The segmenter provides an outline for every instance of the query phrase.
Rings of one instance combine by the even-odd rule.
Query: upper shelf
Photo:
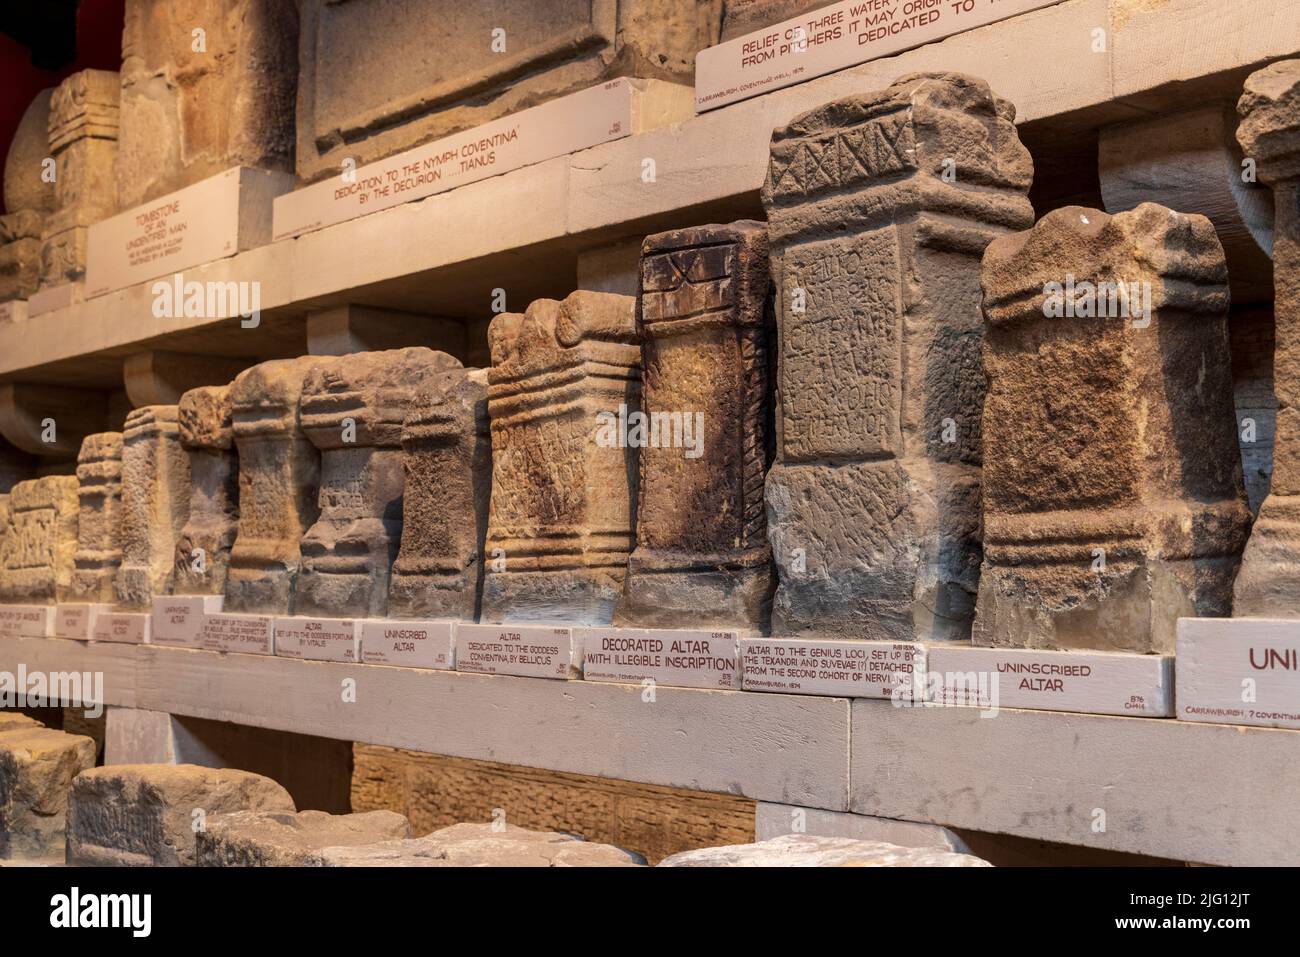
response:
[[[186,270],[187,279],[260,282],[263,322],[256,330],[241,329],[236,320],[154,317],[149,282],[0,327],[0,380],[120,389],[120,357],[146,347],[263,359],[305,351],[301,317],[315,308],[352,303],[476,320],[489,316],[493,288],[505,288],[510,309],[543,295],[562,296],[576,286],[579,254],[663,228],[763,214],[756,194],[764,178],[771,129],[827,100],[886,86],[899,75],[920,71],[959,71],[981,76],[1017,107],[1023,137],[1049,154],[1080,131],[1234,95],[1250,68],[1300,50],[1300,7],[1291,0],[1260,0],[1248,5],[1209,0],[1170,0],[1153,8],[1127,0],[1067,0],[1063,3],[656,129]],[[655,159],[656,181],[642,182],[643,159]]]

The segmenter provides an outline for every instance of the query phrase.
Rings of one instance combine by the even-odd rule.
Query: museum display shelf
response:
[[[0,639],[0,669],[12,672],[101,672],[112,741],[114,716],[151,712],[646,783],[734,794],[765,802],[968,829],[1208,864],[1294,864],[1300,861],[1294,793],[1300,785],[1300,731],[1039,711],[928,706],[899,708],[886,701],[750,692],[657,688],[651,700],[642,686],[487,675],[59,639]]]
[[[1068,0],[1053,6],[651,130],[186,270],[186,278],[209,282],[258,282],[262,322],[250,330],[231,317],[158,318],[151,309],[153,280],[0,326],[0,380],[116,390],[121,387],[121,359],[146,348],[260,359],[298,355],[305,350],[304,315],[333,305],[358,304],[468,320],[486,318],[494,288],[505,288],[511,306],[572,291],[574,280],[618,284],[622,278],[598,275],[603,267],[633,275],[638,242],[648,231],[760,214],[757,192],[766,172],[771,131],[798,113],[837,97],[883,87],[900,75],[923,70],[970,71],[1017,105],[1021,136],[1038,158],[1051,157],[1050,179],[1069,179],[1069,171],[1085,171],[1094,155],[1087,145],[1099,126],[1179,108],[1181,104],[1234,95],[1253,66],[1293,51],[1300,10],[1287,0],[1262,0],[1226,8],[1212,0],[1173,0],[1155,7],[1129,0]],[[625,262],[606,251],[621,244],[629,250]],[[655,161],[653,182],[643,179],[646,158]]]

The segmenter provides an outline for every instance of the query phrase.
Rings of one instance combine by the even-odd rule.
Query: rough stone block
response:
[[[322,866],[321,848],[359,847],[384,842],[410,838],[410,826],[405,816],[391,811],[380,810],[351,814],[334,815],[321,811],[309,810],[295,813],[267,811],[243,811],[220,815],[209,821],[207,830],[197,833],[195,863],[199,866]]]
[[[638,445],[640,472],[637,500],[637,542],[614,618],[618,625],[663,627],[767,629],[774,581],[762,491],[771,455],[770,360],[771,315],[766,226],[758,222],[742,221],[728,225],[711,225],[658,234],[644,240],[638,320],[642,344],[643,392],[639,431],[632,431]]]
[[[12,487],[9,497],[9,519],[3,541],[3,554],[0,558],[0,601],[49,603],[67,600],[71,587],[77,543],[78,513],[78,479],[74,476],[48,476],[17,483]]]
[[[636,334],[633,297],[579,290],[562,301],[544,299],[533,302],[525,314],[499,314],[488,329],[493,365],[489,371],[489,411],[491,422],[493,473],[482,611],[484,622],[521,621],[608,624],[622,584],[632,541],[632,518],[635,507],[635,449],[626,447],[623,431],[629,413],[640,408],[640,351]]]
[[[67,864],[77,866],[189,866],[195,863],[196,832],[221,814],[238,811],[271,811],[292,814],[296,809],[287,791],[271,779],[245,771],[184,765],[115,765],[92,769],[78,775],[72,783],[67,824]]]
[[[175,543],[173,593],[180,595],[222,595],[239,520],[239,460],[234,446],[230,386],[206,386],[187,391],[181,396],[178,408],[179,440],[188,458],[191,484],[188,519]]]
[[[798,834],[784,836],[757,843],[708,848],[675,854],[659,863],[659,867],[991,867],[988,862],[972,855],[956,853],[932,847],[907,847],[876,841]]]
[[[122,479],[123,437],[120,432],[90,434],[83,440],[77,463],[77,478],[79,485],[78,535],[70,597],[74,602],[111,603],[114,599],[114,583],[122,558]]]
[[[324,867],[368,867],[420,866],[441,867],[611,867],[644,865],[644,858],[610,845],[589,843],[573,835],[554,832],[532,831],[509,825],[498,830],[495,825],[464,823],[441,829],[421,838],[350,847],[325,848],[318,853]]]
[[[1049,213],[1030,230],[994,241],[984,258],[985,365],[990,385],[984,413],[984,558],[974,635],[976,644],[1055,649],[1084,648],[1173,654],[1176,618],[1229,614],[1234,577],[1250,523],[1236,441],[1227,323],[1227,267],[1210,221],[1149,203],[1111,217],[1097,210],[1069,206]]]
[[[969,635],[980,562],[979,516],[981,375],[978,270],[982,250],[998,235],[1030,225],[1031,159],[1015,134],[1015,108],[975,77],[939,74],[902,77],[886,90],[826,104],[775,130],[763,200],[768,216],[779,338],[775,461],[765,484],[769,533],[779,576],[772,621],[773,634],[896,640],[965,638]]]
[[[47,858],[61,854],[64,846],[69,789],[75,776],[95,765],[96,747],[91,738],[48,729],[33,722],[29,724],[8,720],[0,717],[0,859]]]
[[[402,538],[389,587],[389,615],[395,617],[477,621],[484,570],[484,555],[492,477],[486,370],[453,368],[443,371],[425,386],[406,419],[401,439],[405,477]]]
[[[45,161],[49,155],[48,120],[53,89],[46,89],[37,93],[20,120],[6,155],[4,169],[4,198],[6,215],[0,216],[0,302],[16,299],[26,299],[39,289],[41,237],[45,217],[54,207],[54,184],[46,174]]]

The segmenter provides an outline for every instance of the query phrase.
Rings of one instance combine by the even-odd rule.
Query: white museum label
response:
[[[294,616],[275,618],[275,645],[277,655],[312,660],[338,662],[358,662],[359,632],[358,622],[351,619],[325,618]]]
[[[220,613],[223,605],[223,595],[199,595],[195,596],[167,596],[154,598],[151,643],[193,648],[202,648],[202,627],[204,615]]]
[[[927,703],[994,709],[1000,707],[1099,714],[1169,717],[1173,714],[1173,658],[1166,656],[1108,652],[1023,650],[934,643],[928,647]]]
[[[1062,0],[843,0],[701,51],[696,55],[695,84],[696,112],[702,112],[791,85],[1057,3]]]
[[[584,650],[583,677],[587,680],[627,683],[652,682],[657,685],[676,687],[741,689],[738,633],[731,631],[685,630],[601,627],[576,628]]]
[[[1180,720],[1300,729],[1300,620],[1248,618],[1235,619],[1183,618],[1178,621],[1176,672],[1177,716]]]
[[[833,640],[813,640],[798,638],[759,638],[741,640],[744,690],[854,697],[913,699],[914,680],[925,671],[925,648],[921,644],[908,642]]]
[[[581,677],[581,652],[571,628],[541,625],[507,625],[456,623],[454,628],[456,651],[456,670],[464,672],[560,679]]]
[[[0,324],[22,322],[28,318],[28,304],[26,300],[10,300],[0,304]]]
[[[0,604],[0,637],[51,637],[56,605],[46,605]]]
[[[150,643],[150,629],[151,617],[150,613],[105,611],[95,614],[92,625],[91,639],[98,642],[141,644]]]
[[[366,663],[394,665],[416,668],[448,670],[455,667],[455,647],[452,621],[408,620],[372,620],[361,621],[360,636],[362,661]]]
[[[633,89],[628,79],[620,78],[543,104],[339,174],[274,199],[273,240],[279,240],[309,232],[626,136],[631,132]]]
[[[274,618],[270,616],[232,613],[217,613],[203,616],[201,645],[204,650],[270,655],[275,654],[274,633]]]
[[[105,603],[60,603],[56,606],[53,630],[53,637],[77,640],[91,640],[94,618],[99,614],[112,611],[113,605]]]
[[[33,294],[27,302],[28,318],[71,306],[77,298],[76,283],[63,283],[57,285],[44,288]]]

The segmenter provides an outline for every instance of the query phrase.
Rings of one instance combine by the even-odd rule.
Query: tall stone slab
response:
[[[478,619],[484,570],[484,553],[492,482],[487,370],[452,368],[438,374],[425,386],[407,417],[401,439],[405,477],[401,542],[389,586],[389,616],[396,618],[447,619],[473,621]]]
[[[188,458],[191,482],[189,516],[177,540],[174,554],[173,593],[179,595],[222,595],[239,521],[239,459],[234,447],[230,386],[204,386],[183,392],[178,407],[179,441]]]
[[[401,444],[403,424],[428,381],[443,371],[459,367],[459,361],[445,353],[419,347],[348,355],[324,362],[305,375],[301,403],[301,428],[321,454],[319,516],[302,540],[303,564],[294,605],[296,614],[335,617],[383,617],[387,614],[390,572],[398,551],[402,533],[404,475]]]
[[[1030,230],[994,241],[984,257],[985,367],[990,385],[984,411],[984,559],[974,633],[976,644],[1053,649],[1099,649],[1174,654],[1176,618],[1230,614],[1233,580],[1250,525],[1236,440],[1227,322],[1227,266],[1210,220],[1147,203],[1112,217],[1098,210],[1069,206],[1047,214]]]
[[[0,601],[15,603],[51,603],[67,599],[70,591],[77,545],[78,515],[78,479],[74,476],[48,476],[16,483],[9,493],[9,521],[3,540],[3,560],[0,564]]]
[[[122,558],[122,515],[123,433],[94,433],[83,440],[77,463],[79,490],[78,532],[70,599],[76,602],[111,603],[115,600],[114,584]]]
[[[578,290],[562,301],[544,299],[533,302],[524,314],[499,314],[488,327],[492,361],[489,384],[493,476],[481,618],[489,622],[521,621],[609,624],[624,578],[634,533],[636,449],[626,447],[623,424],[640,403],[641,373],[635,318],[635,297]]]
[[[126,0],[121,77],[121,137],[116,169],[120,206],[130,208],[236,166],[291,170],[295,135],[294,108],[297,74],[298,15],[295,0]]]
[[[188,519],[191,478],[188,458],[180,444],[179,411],[176,405],[156,405],[135,409],[127,417],[123,433],[122,496],[122,562],[115,583],[116,602],[126,609],[151,611],[153,597],[171,593],[176,542]]]
[[[317,494],[320,476],[320,453],[301,430],[299,402],[305,375],[331,360],[317,357],[303,357],[292,360],[274,360],[256,365],[240,374],[231,385],[232,429],[240,463],[239,480],[240,518],[225,585],[224,611],[289,615],[301,563],[301,540],[318,516]]]
[[[301,180],[312,181],[338,174],[345,159],[359,165],[619,77],[691,84],[695,53],[716,41],[721,20],[719,5],[645,0],[533,0],[527,3],[468,4],[455,0],[305,0],[302,5],[301,42],[299,55],[297,168]],[[386,66],[359,85],[353,78],[377,62]]]
[[[779,577],[771,624],[774,634],[898,640],[967,638],[979,574],[980,414],[985,389],[980,367],[979,258],[993,237],[1033,222],[1027,195],[1033,166],[1014,129],[1014,107],[974,77],[941,74],[903,77],[883,91],[827,104],[774,131],[763,199],[768,214],[779,339],[775,462],[766,482],[768,529]]]
[[[116,212],[115,165],[119,123],[119,77],[114,71],[84,70],[67,77],[53,92],[48,121],[49,150],[56,163],[55,208],[45,219],[42,236],[41,288],[82,280],[85,271],[88,227]]]
[[[26,109],[10,142],[4,165],[4,215],[0,215],[0,302],[27,298],[39,289],[42,230],[45,218],[54,206],[54,184],[46,173],[45,161],[49,154],[48,123],[52,89],[39,91]]]
[[[623,626],[767,629],[774,580],[762,492],[771,454],[770,338],[772,325],[766,225],[744,220],[734,224],[703,226],[653,235],[643,242],[638,324],[642,342],[643,389],[636,544],[614,622]]]
[[[1275,329],[1274,384],[1278,406],[1271,484],[1246,547],[1235,586],[1234,615],[1291,618],[1300,617],[1300,379],[1300,234],[1300,59],[1275,63],[1248,76],[1238,107],[1242,119],[1236,132],[1245,157],[1255,162],[1259,179],[1271,187],[1274,194],[1273,268]]]

